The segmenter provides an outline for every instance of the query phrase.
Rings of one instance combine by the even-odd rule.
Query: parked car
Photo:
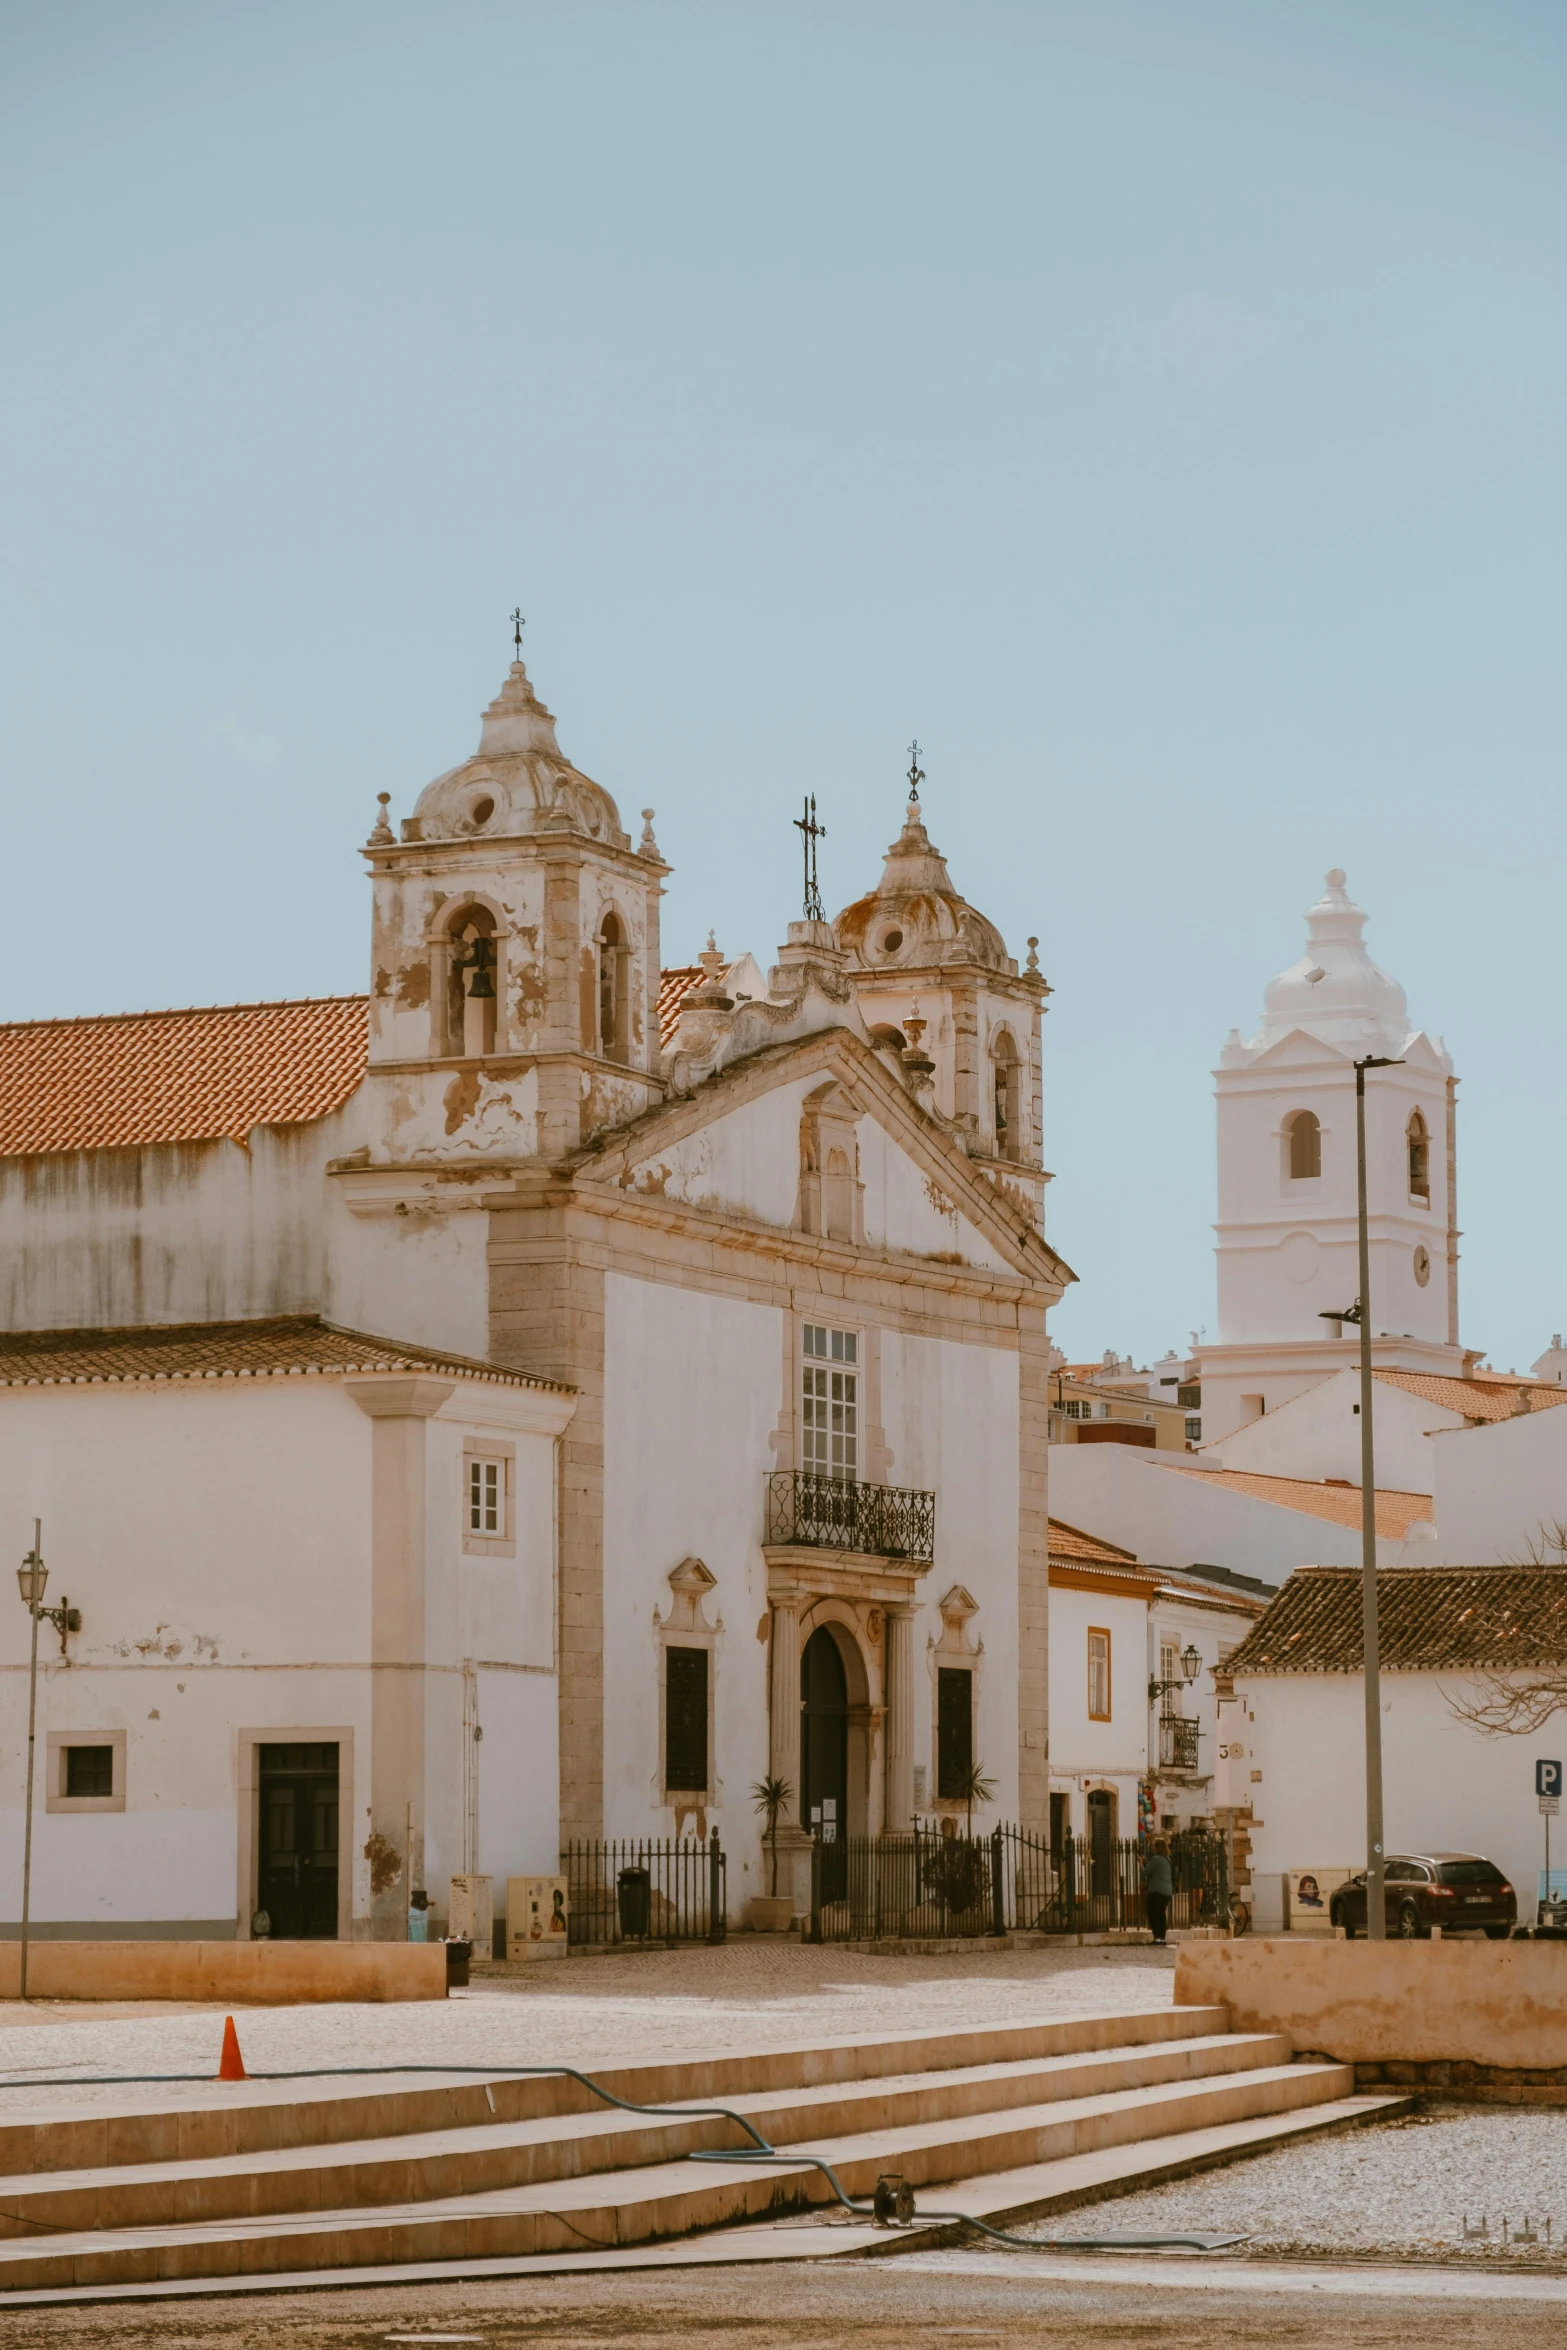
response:
[[[1384,1886],[1386,1933],[1408,1939],[1427,1938],[1435,1925],[1447,1931],[1483,1929],[1489,1939],[1509,1939],[1517,1922],[1517,1897],[1511,1884],[1494,1863],[1476,1854],[1440,1853],[1389,1856],[1385,1864]],[[1350,1938],[1367,1933],[1366,1876],[1362,1871],[1334,1892],[1330,1904],[1330,1921]]]

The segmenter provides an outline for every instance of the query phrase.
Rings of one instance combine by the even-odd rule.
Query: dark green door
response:
[[[339,1749],[335,1742],[265,1745],[260,1748],[260,1843],[258,1873],[258,1906],[268,1913],[273,1939],[335,1939],[338,1931],[338,1864]]]
[[[821,1893],[823,1900],[841,1899],[845,1890],[847,1857],[843,1841],[847,1832],[848,1723],[847,1682],[842,1658],[831,1631],[823,1626],[812,1635],[803,1652],[801,1672],[802,1716],[802,1822],[811,1833],[820,1835],[823,1843]]]

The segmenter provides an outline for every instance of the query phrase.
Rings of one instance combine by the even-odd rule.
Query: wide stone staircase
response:
[[[1294,2059],[1285,2036],[1232,2032],[1224,2009],[1188,2008],[944,2032],[922,2031],[738,2054],[610,2066],[594,2077],[628,2104],[675,2107],[651,2116],[608,2107],[571,2078],[451,2074],[214,2083],[183,2091],[125,2088],[103,2103],[0,2086],[0,2303],[236,2289],[361,2277],[480,2275],[640,2261],[783,2258],[891,2250],[935,2241],[951,2224],[933,2219],[890,2231],[844,2213],[807,2154],[829,2163],[850,2195],[868,2198],[883,2175],[902,2175],[924,2211],[969,2213],[997,2224],[1094,2201],[1324,2129],[1376,2118],[1408,2100],[1356,2094],[1350,2066]],[[785,2161],[693,2160],[743,2147],[745,2134],[724,2116],[690,2110],[717,2099],[744,2115]]]

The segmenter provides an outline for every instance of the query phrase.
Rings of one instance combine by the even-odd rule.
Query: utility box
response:
[[[535,1961],[566,1957],[568,1948],[568,1885],[565,1876],[508,1877],[507,1884],[507,1955],[510,1960]]]
[[[448,1933],[454,1939],[466,1940],[471,1946],[474,1963],[490,1963],[493,1955],[493,1879],[488,1875],[454,1874],[450,1881]]]

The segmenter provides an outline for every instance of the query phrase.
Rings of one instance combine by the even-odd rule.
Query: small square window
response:
[[[126,1734],[124,1730],[97,1729],[48,1733],[44,1806],[49,1813],[118,1812],[126,1810]]]
[[[65,1783],[62,1791],[70,1799],[99,1799],[112,1797],[114,1749],[109,1745],[72,1745],[65,1749]]]

